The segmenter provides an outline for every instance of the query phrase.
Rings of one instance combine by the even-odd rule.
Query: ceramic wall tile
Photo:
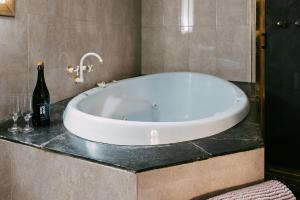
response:
[[[227,77],[227,79],[234,81],[251,82],[251,28],[248,26],[238,26],[234,27],[222,26],[218,26],[217,29],[217,75],[221,77]]]
[[[70,169],[69,178],[68,176],[67,184],[71,190],[69,190],[71,199],[74,200],[79,200],[83,199],[87,200],[102,199],[113,200],[117,199],[132,200],[136,199],[136,177],[134,173],[132,173],[112,168],[93,163],[80,160],[76,159],[72,159],[70,163],[68,164]]]
[[[0,199],[7,200],[12,200],[12,176],[11,160],[10,151],[10,147],[8,143],[9,142],[1,141],[0,142],[0,166]]]
[[[13,192],[12,197],[13,200],[17,200],[21,199],[26,200],[31,200],[38,199],[43,200],[52,199],[63,200],[68,199],[68,194],[66,184],[66,175],[68,172],[66,166],[67,161],[64,156],[57,156],[56,154],[48,153],[29,147],[15,144],[11,144],[11,158],[13,175],[12,178],[12,188]]]
[[[164,32],[162,40],[163,40],[165,45],[164,46],[164,72],[179,71],[186,71],[186,66],[188,66],[189,46],[189,35],[187,34],[182,34],[181,29],[183,27],[179,27],[178,26],[174,27],[164,27],[163,30]]]
[[[164,36],[164,32],[162,27],[154,27],[156,28],[148,27],[142,27],[142,74],[155,73],[164,71],[164,39],[163,41]]]
[[[0,68],[0,75],[11,74],[18,74],[24,72],[27,66],[27,47],[28,49],[27,40],[27,27],[23,25],[28,21],[26,19],[22,19],[27,16],[23,14],[22,18],[17,18],[14,21],[12,18],[4,17],[0,17],[0,61],[1,59]]]
[[[63,0],[63,2],[68,2],[68,4],[67,4],[69,12],[68,13],[70,18],[78,20],[88,21],[92,21],[96,20],[97,12],[97,0]],[[50,0],[46,0],[47,2]]]
[[[142,15],[142,26],[145,27],[149,27],[162,26],[163,24],[164,9],[163,4],[163,0],[150,0],[152,1],[146,0],[142,0],[142,11],[141,9]]]
[[[249,14],[249,10],[251,10],[251,4],[248,4],[252,1],[250,0],[216,0],[217,2],[217,25],[219,26],[232,25],[245,25],[250,23],[250,20],[248,14]]]
[[[10,192],[12,190],[11,197],[9,193],[0,193],[0,197],[6,194],[5,199],[20,200],[44,200],[55,199],[59,200],[102,199],[112,200],[117,199],[131,200],[136,199],[137,190],[136,183],[136,174],[125,171],[77,159],[62,155],[50,153],[26,146],[10,143],[8,147],[10,148],[10,156],[4,157],[5,153],[0,155],[0,159],[11,159],[11,167],[2,165],[0,167],[0,173],[5,166],[6,176],[10,178],[0,180],[0,190],[5,189]],[[0,145],[1,150],[5,150],[8,146],[4,146],[1,140]],[[3,180],[11,181],[11,186],[8,181],[4,186],[1,185]],[[7,161],[8,166],[10,162]]]
[[[50,68],[57,68],[64,60],[64,53],[67,49],[66,45],[67,33],[66,33],[68,22],[68,20],[51,17],[44,15],[33,15],[29,14],[28,17],[28,65],[30,70],[36,70],[36,65],[38,61],[43,60],[45,63],[45,67]]]
[[[217,45],[216,36],[216,31],[215,27],[208,27],[204,29],[200,27],[195,27],[192,33],[190,33],[189,42],[189,70],[195,72],[205,73],[212,74],[216,74],[217,55],[217,51],[216,49]]]
[[[28,13],[41,15],[45,15],[53,17],[68,17],[70,13],[69,12],[69,7],[68,0],[51,0],[53,1],[45,0],[25,0],[27,4],[28,12]],[[18,9],[17,12],[19,12]]]
[[[163,13],[163,25],[166,26],[181,26],[181,18],[183,17],[181,14],[181,0],[160,0],[162,1]]]
[[[211,192],[223,189],[263,180],[264,176],[264,153],[263,148],[251,151],[238,153],[210,159],[198,162],[166,168],[149,171],[138,174],[138,199],[171,199],[175,200],[186,199],[192,199],[201,195]]]
[[[191,16],[190,14],[190,23],[188,24],[195,26],[199,26],[203,28],[204,29],[203,27],[215,27],[216,23],[217,14],[216,11],[216,1],[218,0],[193,0],[193,11]]]

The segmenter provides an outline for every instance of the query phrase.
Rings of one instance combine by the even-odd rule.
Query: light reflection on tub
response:
[[[237,87],[229,82],[214,76],[204,74],[184,72],[178,72],[176,73],[166,73],[144,76],[125,80],[112,84],[105,88],[95,88],[85,92],[72,99],[68,105],[64,113],[64,125],[70,132],[83,138],[93,141],[121,145],[149,145],[166,144],[198,139],[219,133],[233,126],[242,120],[247,114],[249,109],[248,100],[245,94]]]

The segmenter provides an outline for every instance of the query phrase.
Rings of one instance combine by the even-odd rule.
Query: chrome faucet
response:
[[[100,63],[103,63],[103,60],[100,55],[97,54],[92,52],[91,52],[84,54],[81,59],[80,62],[79,66],[78,66],[75,68],[71,66],[68,66],[66,70],[68,74],[77,74],[74,77],[74,81],[77,83],[82,83],[84,82],[83,71],[87,70],[88,72],[92,72],[94,67],[95,66],[91,65],[85,66],[84,63],[85,59],[90,56],[94,56],[98,59]]]

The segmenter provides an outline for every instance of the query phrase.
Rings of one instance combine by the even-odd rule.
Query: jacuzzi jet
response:
[[[159,104],[153,103],[152,106],[153,109],[157,110],[159,108],[158,105]]]
[[[243,100],[244,99],[238,98],[237,97],[236,102],[239,102]]]

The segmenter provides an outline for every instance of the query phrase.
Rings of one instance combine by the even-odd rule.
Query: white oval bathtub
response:
[[[247,114],[249,109],[248,100],[245,94],[236,86],[229,82],[214,76],[204,74],[183,72],[166,73],[144,76],[128,79],[112,84],[105,88],[95,88],[87,91],[73,98],[69,103],[64,113],[63,119],[65,127],[72,133],[80,137],[93,141],[121,145],[149,145],[166,144],[193,140],[217,134],[235,125],[243,119]]]

